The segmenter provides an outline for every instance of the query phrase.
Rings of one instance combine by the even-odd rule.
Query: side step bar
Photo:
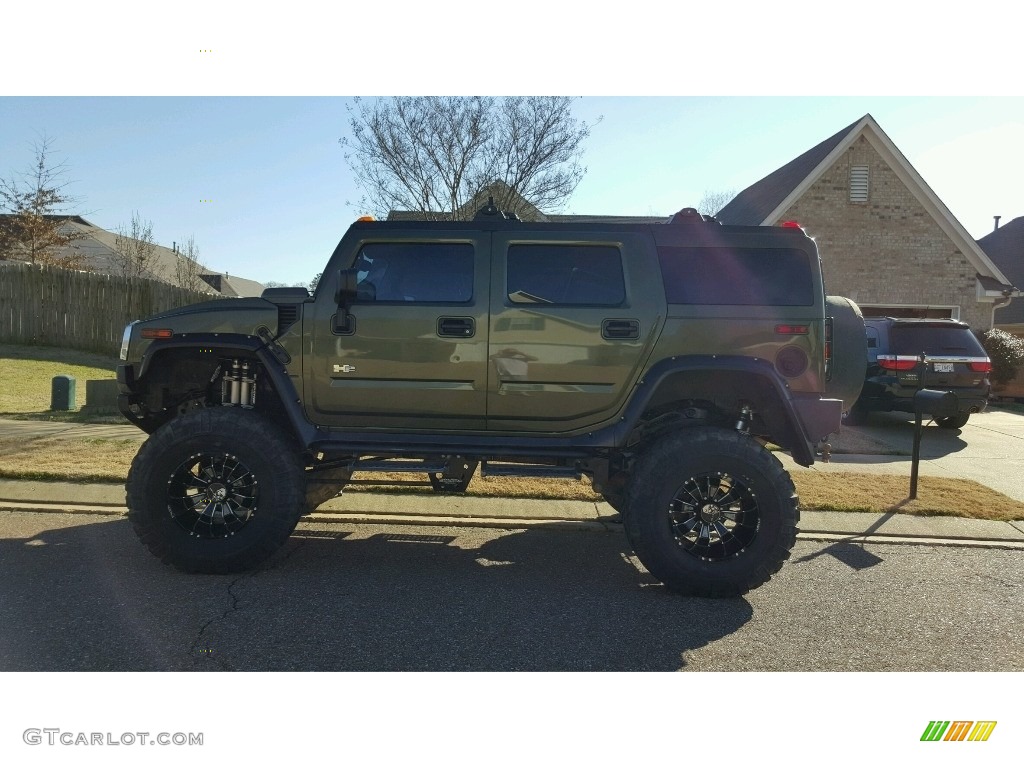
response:
[[[507,463],[496,463],[483,460],[480,465],[480,477],[498,477],[502,476],[513,477],[580,479],[582,475],[576,467]]]

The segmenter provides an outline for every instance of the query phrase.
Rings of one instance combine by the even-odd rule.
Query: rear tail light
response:
[[[913,369],[918,365],[919,359],[914,356],[878,355],[877,360],[880,367],[885,370],[902,371],[908,371]]]
[[[983,361],[974,361],[968,362],[968,366],[971,371],[977,373],[990,373],[992,370],[992,363],[988,360]]]

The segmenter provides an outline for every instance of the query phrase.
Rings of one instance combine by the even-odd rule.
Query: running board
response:
[[[581,473],[578,468],[542,465],[504,463],[496,463],[484,461],[480,464],[480,477],[523,477],[573,479],[580,479]]]
[[[447,466],[446,462],[426,461],[391,460],[367,460],[353,462],[351,466],[353,472],[388,472],[399,473],[403,472],[416,473],[443,473]]]

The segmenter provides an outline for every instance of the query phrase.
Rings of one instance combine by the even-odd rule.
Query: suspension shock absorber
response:
[[[226,370],[222,383],[222,405],[227,406],[236,406],[240,404],[241,400],[242,379],[243,375],[242,368],[242,361],[236,358],[231,361],[229,366],[225,366]]]
[[[255,388],[256,364],[248,361],[244,361],[241,366],[240,389],[240,394],[239,403],[242,408],[249,409],[253,408],[255,404],[255,396],[256,392]]]
[[[740,416],[735,426],[735,429],[740,432],[747,433],[749,432],[750,422],[753,416],[753,412],[751,408],[748,404],[742,405]]]

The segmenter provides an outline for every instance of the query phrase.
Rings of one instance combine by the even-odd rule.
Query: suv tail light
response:
[[[990,360],[986,360],[982,361],[974,361],[968,362],[968,367],[972,372],[981,373],[990,373],[992,370],[992,364]]]
[[[919,359],[914,356],[886,355],[878,355],[877,360],[880,367],[885,370],[902,371],[906,371],[914,369],[919,364]]]

